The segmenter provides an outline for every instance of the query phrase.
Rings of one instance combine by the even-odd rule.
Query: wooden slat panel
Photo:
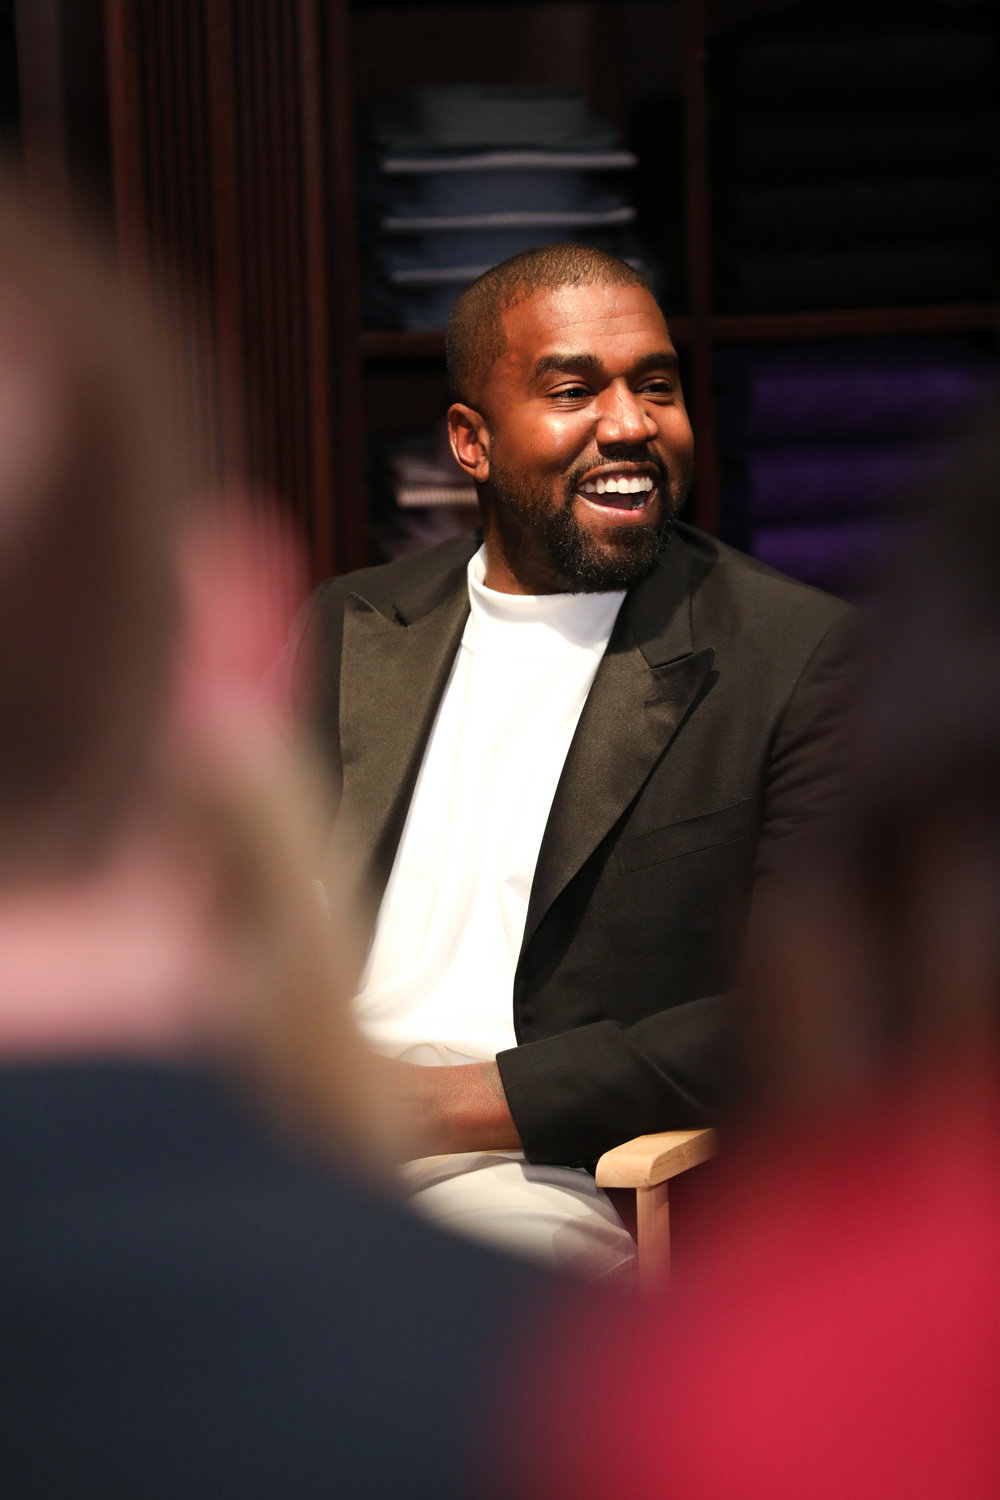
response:
[[[318,578],[333,572],[339,558],[341,570],[367,561],[367,527],[361,551],[348,544],[338,548],[335,535],[333,461],[330,434],[334,420],[334,404],[331,398],[331,366],[339,370],[338,397],[343,400],[344,384],[353,385],[355,395],[341,411],[348,425],[354,415],[354,431],[339,429],[334,438],[341,458],[341,494],[349,505],[364,504],[360,489],[352,493],[355,476],[350,457],[361,445],[360,363],[352,346],[345,354],[354,360],[353,382],[350,369],[344,369],[343,330],[331,325],[328,277],[337,273],[327,238],[329,184],[339,181],[348,163],[353,166],[353,141],[350,135],[337,135],[327,155],[327,137],[321,105],[325,75],[317,0],[304,0],[299,9],[298,66],[302,81],[297,126],[300,140],[305,232],[302,247],[305,404],[309,417],[309,453],[315,501],[311,517],[311,536],[314,572]],[[354,234],[353,220],[342,232]],[[330,78],[330,88],[337,89],[337,78]],[[338,8],[342,13],[346,0],[339,0]],[[353,202],[353,173],[349,183]]]
[[[47,197],[68,202],[70,195],[70,166],[67,158],[65,84],[62,64],[63,32],[59,0],[16,0],[14,5],[19,105],[19,132],[26,181],[30,189]]]
[[[350,14],[347,0],[328,0],[322,10],[326,28],[322,65],[328,84],[329,119],[326,125],[331,160],[336,152],[336,169],[329,172],[327,256],[330,269],[329,323],[332,342],[334,393],[333,413],[338,437],[336,449],[339,504],[335,512],[338,567],[354,567],[368,562],[369,539],[366,503],[366,454],[362,437],[364,409],[359,351],[361,293],[355,164]],[[309,0],[308,9],[316,11],[319,0]]]
[[[337,563],[332,490],[333,478],[325,203],[329,165],[317,0],[212,0],[106,0],[117,217],[121,253],[159,286],[161,317],[171,336],[174,381],[190,415],[192,445],[205,478],[227,485],[245,478],[282,498],[312,542],[315,572],[331,571]],[[213,353],[217,350],[236,401],[228,399]]]
[[[113,193],[117,238],[126,271],[147,268],[149,260],[148,216],[144,210],[145,156],[139,122],[143,114],[140,77],[137,64],[139,55],[138,18],[134,6],[108,0],[105,20],[108,67],[109,125],[111,141]]]
[[[241,480],[246,460],[246,406],[241,383],[246,366],[245,297],[243,247],[239,224],[239,190],[236,161],[237,126],[231,5],[214,0],[209,6],[190,1],[201,14],[201,32],[192,42],[192,53],[201,56],[200,89],[205,99],[205,160],[212,184],[212,208],[204,217],[217,355],[228,378],[220,395],[218,421],[220,451],[226,456],[226,473],[231,482]]]

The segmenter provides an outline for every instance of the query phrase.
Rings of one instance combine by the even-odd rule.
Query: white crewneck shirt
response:
[[[558,780],[584,704],[625,593],[526,595],[499,593],[485,587],[485,555],[482,548],[469,562],[468,577],[471,611],[426,750],[391,875],[384,894],[356,1008],[360,1025],[371,1043],[385,1054],[427,1064],[458,1063],[490,1059],[516,1042],[513,1024],[513,982],[537,857]]]

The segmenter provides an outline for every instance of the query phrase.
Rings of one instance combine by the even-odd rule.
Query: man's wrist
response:
[[[453,1152],[496,1149],[519,1149],[521,1144],[495,1062],[485,1062],[441,1070],[450,1075],[444,1101],[445,1133],[450,1140],[449,1149]]]

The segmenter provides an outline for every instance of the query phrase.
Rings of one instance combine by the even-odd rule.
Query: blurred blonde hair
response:
[[[0,174],[0,441],[4,454],[0,480],[0,880],[84,867],[93,860],[143,776],[150,729],[164,692],[177,605],[170,546],[178,502],[177,472],[158,408],[160,403],[150,365],[148,337],[126,318],[117,289],[97,246],[50,209],[43,215],[26,204],[9,178]]]
[[[172,734],[169,722],[183,619],[178,555],[188,521],[184,457],[157,374],[155,345],[140,309],[126,307],[107,255],[92,235],[26,203],[9,177],[0,178],[0,634],[0,891],[84,876],[114,852],[116,838],[137,821],[166,831],[193,867],[210,871],[211,928],[226,991],[208,1055],[232,1076],[243,1080],[284,1124],[365,1167],[385,1161],[393,1133],[374,1083],[374,1063],[359,1039],[347,1010],[361,962],[351,906],[336,861],[326,872],[330,912],[323,911],[313,880],[322,855],[314,846],[322,799],[305,750],[249,711],[230,731],[204,724],[198,733]]]

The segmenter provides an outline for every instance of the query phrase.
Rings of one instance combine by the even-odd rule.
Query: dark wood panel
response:
[[[1000,303],[965,303],[877,308],[837,309],[767,314],[710,314],[706,323],[713,342],[759,342],[898,334],[897,335],[1000,330]],[[368,362],[423,359],[444,354],[444,334],[438,330],[409,331],[370,329],[360,335],[361,356]],[[684,315],[668,317],[671,334],[676,344],[690,343],[694,330],[694,319]]]
[[[362,357],[367,362],[377,362],[389,360],[421,360],[436,356],[444,357],[444,334],[442,330],[406,330],[368,329],[361,332],[359,345]],[[684,315],[667,317],[674,344],[682,344],[690,341],[693,329],[692,320]]]
[[[710,319],[711,336],[718,342],[773,341],[804,338],[813,339],[975,331],[1000,329],[1000,304],[970,303],[879,308],[842,309],[766,314],[717,314]]]
[[[380,438],[408,435],[432,429],[443,420],[449,404],[443,359],[433,356],[427,359],[411,359],[404,361],[377,361],[368,368],[364,385],[365,411],[365,432]]]
[[[399,359],[410,360],[444,355],[444,330],[411,330],[369,329],[362,332],[359,339],[359,348],[364,359],[374,361]]]
[[[336,523],[334,476],[349,476],[358,463],[360,424],[331,399],[329,202],[332,152],[353,150],[329,131],[323,32],[338,6],[314,0],[212,0],[106,0],[114,187],[119,243],[129,270],[152,283],[172,354],[172,374],[191,429],[192,448],[204,478],[219,487],[247,482],[279,497],[290,508],[310,542],[315,574],[363,562]],[[338,449],[345,462],[334,470]]]
[[[339,439],[336,450],[338,507],[335,514],[339,570],[364,564],[370,559],[361,358],[359,350],[361,289],[357,208],[351,18],[345,0],[336,0],[320,10],[322,50],[316,53],[315,67],[322,69],[327,112],[324,124],[328,146],[324,212],[329,226],[322,274],[328,278],[329,300],[324,323],[316,326],[317,336],[329,342],[332,377],[332,409]]]

